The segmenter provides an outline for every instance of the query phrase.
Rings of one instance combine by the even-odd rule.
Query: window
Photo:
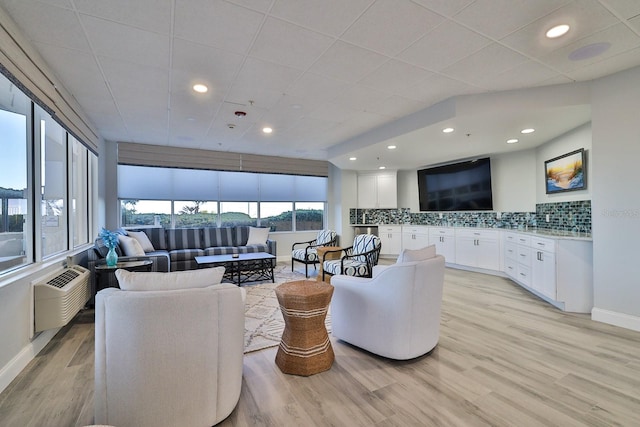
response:
[[[0,76],[0,148],[1,152],[0,161],[0,272],[32,261],[33,257],[31,241],[31,224],[32,203],[30,195],[29,176],[29,166],[31,157],[27,145],[27,134],[30,105],[28,98],[8,80],[4,76]]]
[[[67,199],[67,149],[66,132],[51,116],[39,107],[35,107],[39,126],[36,130],[36,134],[39,134],[41,162],[41,223],[42,245],[42,258],[64,251],[68,249],[67,214],[67,207],[65,203]]]
[[[295,222],[297,231],[312,230],[322,230],[324,227],[324,214],[325,202],[297,202],[295,205]]]
[[[217,226],[218,215],[217,214],[217,202],[197,201],[174,201],[174,209],[175,227],[178,228],[201,227],[213,227]]]
[[[156,227],[171,228],[171,201],[137,200],[121,200],[121,226],[126,227]]]
[[[293,203],[289,202],[260,202],[260,225],[264,227],[269,227],[271,232],[280,231],[293,231]]]
[[[88,188],[89,180],[89,151],[76,139],[69,135],[72,157],[71,161],[72,165],[71,176],[71,196],[70,201],[72,228],[73,232],[73,247],[75,248],[83,244],[89,243],[89,192]]]
[[[257,226],[257,218],[258,202],[220,202],[220,226],[235,226],[242,225]]]

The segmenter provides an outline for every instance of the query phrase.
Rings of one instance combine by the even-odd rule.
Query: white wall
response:
[[[638,119],[640,112],[640,67],[594,81],[592,89],[592,134],[593,144],[591,189],[592,193],[592,202],[594,277],[594,308],[592,315],[594,319],[635,329],[640,331],[640,264],[638,260],[640,237],[640,169],[638,165],[640,154]]]
[[[592,163],[592,132],[591,123],[587,123],[560,136],[542,146],[537,150],[536,171],[536,182],[537,186],[536,203],[551,203],[582,200],[590,200],[592,197],[592,188],[591,184],[593,176]],[[544,163],[545,161],[576,150],[582,148],[586,149],[586,177],[587,189],[581,190],[558,193],[550,195],[546,194],[545,175]]]

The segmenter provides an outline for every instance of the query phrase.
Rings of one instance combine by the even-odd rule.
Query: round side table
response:
[[[335,358],[332,346],[325,325],[326,316],[333,292],[333,286],[327,283],[308,280],[288,282],[278,286],[275,290],[284,319],[285,325],[281,341],[274,361],[283,373],[308,376],[330,369]]]

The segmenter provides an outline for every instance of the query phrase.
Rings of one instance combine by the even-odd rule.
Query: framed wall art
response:
[[[585,150],[582,148],[545,161],[545,179],[546,193],[551,194],[561,192],[581,190],[586,189],[586,167]]]

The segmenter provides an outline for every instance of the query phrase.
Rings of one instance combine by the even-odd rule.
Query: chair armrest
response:
[[[296,245],[301,245],[305,244],[308,246],[309,246],[313,245],[316,241],[316,239],[313,239],[309,241],[297,242],[293,243],[292,247],[292,251],[294,250]]]

